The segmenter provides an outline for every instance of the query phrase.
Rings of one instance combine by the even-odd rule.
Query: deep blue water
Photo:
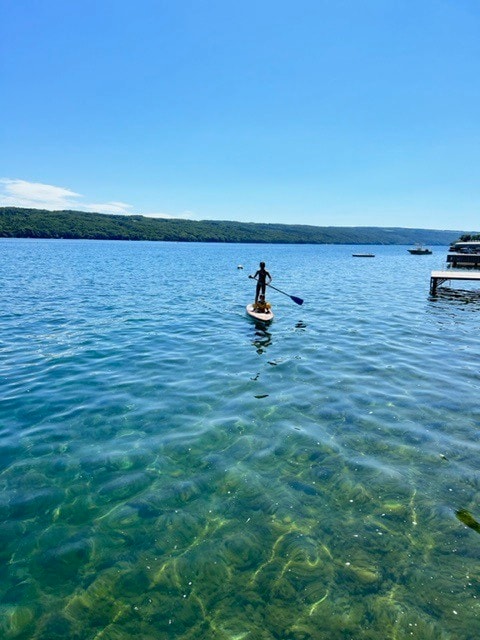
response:
[[[432,256],[411,256],[405,247],[235,245],[3,239],[0,250],[0,638],[45,640],[216,639],[274,640],[398,639],[469,640],[478,637],[480,609],[480,526],[479,359],[480,297],[463,285],[429,299],[429,271],[443,267],[447,248],[434,247]],[[275,317],[270,327],[257,326],[244,312],[253,297],[254,284],[248,277],[265,259],[275,286],[306,301],[301,307],[277,291],[268,290]],[[375,252],[374,259],[352,258],[354,252]]]

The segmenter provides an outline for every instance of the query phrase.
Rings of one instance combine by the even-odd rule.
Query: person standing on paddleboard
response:
[[[268,277],[270,282],[272,281],[272,277],[265,267],[265,262],[260,262],[260,269],[255,272],[254,276],[250,275],[249,278],[257,279],[256,293],[255,298],[255,303],[257,303],[260,294],[263,294],[265,296],[267,280],[266,282],[266,278]]]

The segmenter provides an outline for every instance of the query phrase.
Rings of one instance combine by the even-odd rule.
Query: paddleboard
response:
[[[246,307],[246,311],[248,315],[256,320],[263,322],[269,322],[273,319],[274,315],[272,311],[268,313],[261,313],[254,310],[253,304],[248,304]]]

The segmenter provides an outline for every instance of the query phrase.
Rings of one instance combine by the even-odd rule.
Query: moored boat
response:
[[[408,249],[408,252],[413,255],[428,255],[433,254],[431,250],[421,245],[416,245],[414,248]]]
[[[439,286],[448,281],[473,281],[478,285],[480,282],[480,240],[460,240],[451,244],[447,257],[447,270],[437,271],[432,271],[430,279],[430,295],[435,296]]]
[[[480,269],[480,241],[459,241],[452,244],[447,255],[447,266],[456,269]]]

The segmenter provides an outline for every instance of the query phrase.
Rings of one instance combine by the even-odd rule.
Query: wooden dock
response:
[[[447,255],[447,262],[451,268],[472,268],[478,270],[480,266],[480,253],[470,254],[466,253],[454,252],[449,252]]]
[[[443,271],[432,271],[430,279],[430,294],[435,296],[438,286],[449,280],[478,281],[480,284],[480,271],[464,270],[465,271],[448,270]]]

